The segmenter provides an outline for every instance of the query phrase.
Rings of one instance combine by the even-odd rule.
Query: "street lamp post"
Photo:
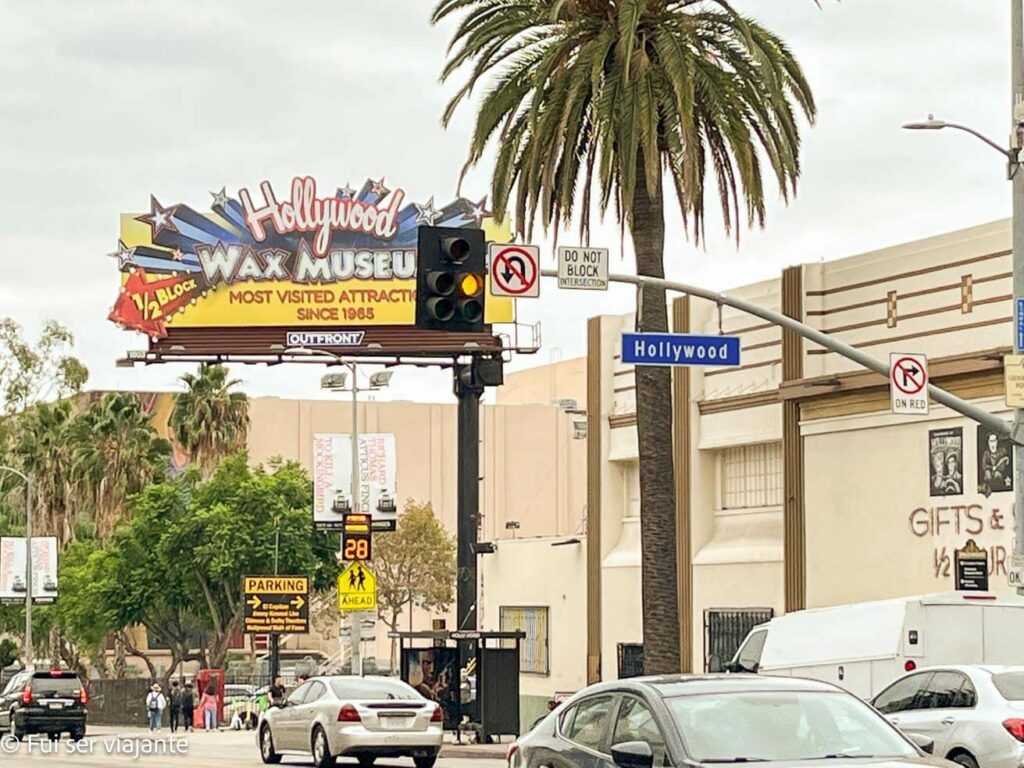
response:
[[[361,488],[360,483],[358,412],[358,393],[376,391],[388,386],[391,376],[391,371],[376,372],[371,376],[367,387],[360,387],[358,380],[358,362],[351,360],[345,360],[342,356],[331,353],[324,353],[332,356],[351,373],[351,385],[345,386],[345,373],[324,375],[321,380],[321,387],[329,391],[351,393],[351,413],[350,442],[351,462],[350,479],[351,511],[356,512],[361,511],[362,505],[360,499]],[[362,624],[362,611],[351,612],[350,624],[351,673],[362,676],[361,636]]]
[[[1024,16],[1022,0],[1010,0],[1011,30],[1011,122],[1010,147],[1006,148],[972,128],[961,124],[936,120],[931,114],[927,121],[907,123],[902,127],[912,130],[938,130],[950,128],[971,134],[1003,155],[1007,163],[1007,174],[1012,186],[1013,349],[1015,354],[1024,354],[1024,178],[1019,155],[1024,134]],[[1013,565],[1016,570],[1024,569],[1024,455],[1017,455],[1013,463],[1014,480],[1015,544]],[[1016,454],[1024,454],[1024,409],[1014,409],[1012,432]],[[1024,587],[1018,587],[1018,593],[1024,596]]]
[[[0,466],[0,472],[6,472],[20,477],[26,484],[26,553],[25,580],[26,587],[25,608],[25,636],[24,643],[25,665],[26,669],[33,666],[34,658],[32,636],[32,599],[33,587],[32,578],[33,574],[32,569],[33,501],[33,480],[31,476],[11,467]]]

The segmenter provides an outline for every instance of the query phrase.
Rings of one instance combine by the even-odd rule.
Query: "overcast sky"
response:
[[[151,192],[165,204],[183,202],[205,211],[211,190],[251,187],[268,178],[280,189],[296,174],[311,174],[327,189],[383,175],[416,201],[452,199],[471,124],[469,109],[445,132],[438,120],[452,87],[437,84],[452,26],[430,27],[428,0],[178,1],[171,3],[0,0],[0,316],[11,315],[33,334],[45,318],[57,318],[77,334],[77,352],[91,369],[90,388],[171,389],[184,366],[114,369],[114,359],[145,345],[144,337],[119,330],[105,319],[117,290],[116,262],[107,256],[117,244],[119,211],[146,211]],[[819,104],[819,121],[807,130],[799,195],[788,207],[772,200],[765,232],[744,232],[740,248],[709,226],[709,243],[699,250],[686,241],[677,218],[670,219],[666,260],[673,277],[721,289],[777,275],[788,264],[837,258],[1010,215],[1010,190],[998,155],[961,133],[902,133],[900,123],[934,114],[970,124],[1002,141],[1009,129],[1008,3],[971,0],[824,0],[821,11],[809,0],[733,0],[744,10],[786,39],[806,70]],[[586,316],[631,310],[633,295],[623,288],[605,295],[576,292],[558,296],[549,281],[540,300],[520,302],[519,319],[543,324],[544,348],[516,365],[533,365],[584,353]],[[251,394],[320,397],[318,366],[284,366],[272,369],[248,366],[235,369]],[[447,377],[407,368],[393,378],[392,398],[448,401]],[[613,269],[632,271],[631,253],[620,254],[617,225],[609,220],[591,242],[611,247]],[[486,164],[463,187],[474,200],[488,191]]]

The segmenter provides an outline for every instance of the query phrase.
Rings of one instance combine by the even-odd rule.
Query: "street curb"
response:
[[[488,749],[482,746],[465,746],[452,748],[451,744],[443,746],[439,756],[446,759],[492,759],[505,760],[507,745],[500,749]]]

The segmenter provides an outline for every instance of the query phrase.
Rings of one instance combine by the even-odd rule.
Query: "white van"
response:
[[[976,592],[956,592],[836,606],[784,614],[752,629],[726,668],[730,672],[753,672],[811,678],[836,684],[863,698],[870,699],[899,676],[918,667],[959,664],[1024,665],[1024,599]]]

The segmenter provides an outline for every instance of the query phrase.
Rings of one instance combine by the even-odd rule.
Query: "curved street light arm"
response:
[[[978,131],[968,126],[962,124],[946,122],[944,126],[965,132],[974,136],[997,151],[1011,162],[1015,160],[1015,152],[1002,146]]]
[[[792,318],[741,299],[695,286],[663,279],[622,274],[610,274],[608,278],[611,282],[628,283],[643,287],[648,286],[695,296],[735,308],[797,333],[801,336],[888,378],[889,374],[889,365],[832,336]],[[1010,440],[1019,445],[1024,445],[1024,435],[1016,434],[1011,423],[930,383],[927,390],[932,399],[969,418],[984,425],[997,434]],[[558,277],[558,270],[547,269],[540,271],[543,277]]]

